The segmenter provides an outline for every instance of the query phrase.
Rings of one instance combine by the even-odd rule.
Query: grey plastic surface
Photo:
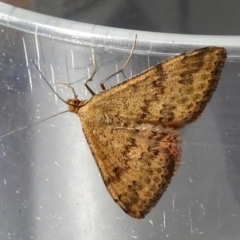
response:
[[[188,126],[183,130],[183,148],[182,164],[167,191],[152,212],[143,220],[136,220],[125,214],[111,198],[104,186],[95,163],[81,129],[81,125],[76,115],[67,113],[13,134],[0,140],[0,239],[45,239],[102,239],[106,240],[139,239],[185,239],[238,240],[240,235],[240,194],[239,190],[240,122],[239,108],[240,104],[240,63],[239,58],[240,38],[228,36],[198,36],[129,31],[67,21],[14,8],[0,2],[0,55],[1,84],[0,89],[0,135],[4,134],[66,109],[66,105],[59,101],[44,82],[32,63],[33,59],[39,63],[42,72],[51,84],[73,82],[80,79],[74,86],[80,99],[89,99],[90,95],[82,84],[92,71],[92,49],[94,49],[99,69],[92,84],[94,91],[100,92],[99,82],[122,66],[128,56],[135,34],[139,35],[135,53],[125,72],[129,77],[172,55],[206,45],[226,46],[229,54],[218,88],[203,114],[195,123]],[[65,100],[72,96],[71,90],[56,86],[56,90]],[[111,86],[123,80],[121,76],[117,76],[107,83]]]

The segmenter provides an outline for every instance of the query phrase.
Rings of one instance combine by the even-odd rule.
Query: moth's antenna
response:
[[[18,129],[10,132],[1,136],[0,135],[0,139],[5,137],[14,133],[22,130],[37,124],[52,118],[59,115],[70,111],[68,110],[64,110],[66,111],[60,112],[58,113],[46,118],[40,120],[28,125]]]
[[[69,112],[69,110],[65,110],[65,111],[57,113],[51,116],[40,120],[26,126],[20,128],[16,130],[10,132],[6,134],[0,136],[0,139],[17,132],[27,128],[35,125],[42,122],[57,116],[64,113]],[[62,101],[68,105],[71,105],[65,101],[53,88],[49,83],[45,77],[41,72],[38,66],[35,62],[36,61],[32,60],[33,63],[41,76],[49,87],[58,98]],[[76,98],[77,96],[74,91],[74,97]]]
[[[63,102],[68,105],[70,105],[56,92],[47,80],[40,70],[38,66],[35,62],[36,61],[32,60],[33,63],[41,76],[49,87],[53,92],[55,94],[56,94],[57,97]]]

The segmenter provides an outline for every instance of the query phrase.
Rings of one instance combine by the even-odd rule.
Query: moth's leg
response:
[[[95,55],[93,49],[92,51],[92,55],[93,65],[94,69],[90,77],[86,80],[84,84],[88,91],[89,91],[94,97],[95,93],[88,85],[88,82],[93,80],[93,78],[97,71],[97,65]]]
[[[58,83],[57,82],[57,86],[62,86],[70,88],[72,91],[75,99],[77,99],[78,96],[77,95],[74,88],[68,84]]]
[[[105,90],[106,89],[104,85],[106,81],[107,81],[114,76],[120,73],[122,73],[125,78],[127,77],[124,75],[124,71],[130,60],[133,54],[135,47],[136,47],[137,35],[135,36],[135,40],[134,40],[132,48],[128,58],[122,68],[120,69],[119,70],[108,77],[101,81],[100,85],[103,90]]]
[[[93,95],[95,95],[94,91],[90,88],[87,84],[90,80],[91,82],[97,70],[97,66],[94,53],[92,50],[92,56],[94,69],[90,77],[86,80],[84,84],[88,91]],[[60,86],[64,86],[70,88],[72,91],[75,99],[77,99],[78,96],[77,95],[74,89],[71,85],[72,84],[63,84],[59,83],[56,85]]]

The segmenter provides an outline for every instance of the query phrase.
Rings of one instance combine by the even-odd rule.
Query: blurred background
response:
[[[15,6],[51,16],[82,22],[119,28],[159,32],[175,33],[211,35],[215,34],[220,35],[238,35],[240,32],[240,17],[239,12],[240,6],[240,2],[236,0],[214,0],[210,1],[206,0],[197,1],[191,0],[176,0],[168,1],[150,0],[146,2],[145,0],[105,0],[99,1],[93,0],[81,1],[65,0],[40,0],[36,1],[32,0],[3,0],[1,1]]]

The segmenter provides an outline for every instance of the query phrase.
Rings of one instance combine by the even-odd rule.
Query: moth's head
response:
[[[76,98],[72,99],[69,99],[67,100],[68,108],[69,111],[75,113],[77,113],[79,109],[82,105],[83,101],[81,101]]]

